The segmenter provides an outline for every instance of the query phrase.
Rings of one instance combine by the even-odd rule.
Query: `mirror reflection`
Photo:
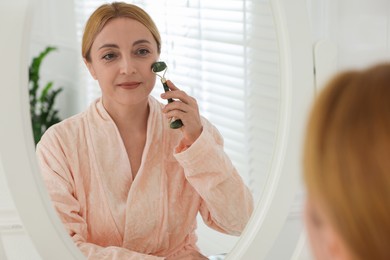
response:
[[[37,147],[37,154],[44,178],[55,207],[71,236],[85,255],[113,254],[169,256],[173,259],[189,254],[203,259],[196,243],[195,227],[198,212],[208,226],[224,233],[239,235],[250,216],[253,204],[252,197],[258,199],[265,184],[272,155],[277,122],[278,100],[278,55],[275,35],[272,30],[272,14],[269,6],[247,6],[237,11],[233,0],[217,13],[211,4],[177,4],[173,7],[144,1],[133,1],[136,5],[143,7],[152,18],[140,11],[147,22],[127,16],[135,10],[116,7],[124,13],[107,21],[98,16],[93,20],[83,36],[85,22],[100,4],[97,0],[89,10],[85,4],[60,4],[47,7],[68,11],[79,26],[72,31],[67,23],[57,22],[58,29],[45,28],[53,33],[58,52],[47,57],[50,69],[43,73],[43,80],[60,72],[56,79],[65,90],[52,100],[58,100],[59,116],[64,120],[47,131]],[[152,63],[163,59],[169,67],[167,84],[170,91],[161,96],[164,90],[152,70]],[[168,126],[172,118],[183,120],[183,127],[175,130]],[[44,42],[32,41],[32,53],[51,39]],[[262,123],[257,123],[250,120],[257,113],[261,113]],[[227,23],[208,23],[214,19],[225,19],[230,13]],[[256,18],[253,10],[262,10],[262,18]],[[261,30],[252,33],[254,25],[260,25]],[[264,132],[262,136],[253,136],[254,131]],[[39,21],[35,26],[35,32],[41,31]],[[183,19],[172,18],[178,12]],[[213,253],[228,253],[216,249]],[[168,98],[176,101],[167,104]],[[157,33],[155,23],[162,34]],[[78,58],[79,50],[83,59]]]

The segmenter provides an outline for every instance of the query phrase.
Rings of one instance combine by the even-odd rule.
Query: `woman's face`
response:
[[[138,21],[128,18],[114,18],[108,22],[97,36],[92,45],[90,53],[91,62],[86,62],[88,68],[92,76],[98,81],[102,91],[104,105],[110,107],[120,105],[133,105],[146,100],[152,90],[155,83],[156,77],[152,72],[151,65],[157,60],[159,56],[157,48],[157,44],[150,31]]]
[[[314,197],[309,197],[306,202],[305,213],[305,220],[306,228],[308,236],[314,259],[319,260],[348,260],[352,259],[346,247],[344,242],[341,238],[338,231],[335,229],[333,224],[332,224],[322,201]]]

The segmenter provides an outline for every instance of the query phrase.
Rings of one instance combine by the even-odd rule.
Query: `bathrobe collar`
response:
[[[159,223],[160,216],[158,216],[160,201],[160,194],[164,194],[163,177],[160,170],[156,170],[156,166],[161,168],[164,160],[163,149],[164,124],[161,111],[162,106],[157,100],[149,95],[149,115],[147,123],[147,135],[141,163],[136,177],[133,181],[130,164],[124,144],[118,129],[116,125],[104,107],[101,98],[97,99],[91,106],[87,115],[93,149],[94,158],[98,167],[97,173],[103,187],[108,204],[117,227],[118,232],[125,244],[127,238],[133,240],[140,236],[144,237],[149,231],[153,232]],[[144,221],[135,221],[142,225],[133,230],[126,230],[125,227],[131,227],[125,222],[135,222],[134,218],[140,217],[144,217],[145,201],[151,202],[156,201],[156,203],[150,205],[151,208],[149,212],[157,212],[154,216],[147,216]],[[143,250],[151,245],[144,245]],[[142,248],[134,248],[134,250],[139,250]],[[154,169],[149,169],[152,165]],[[150,149],[153,143],[154,147]],[[161,161],[156,163],[157,160]]]

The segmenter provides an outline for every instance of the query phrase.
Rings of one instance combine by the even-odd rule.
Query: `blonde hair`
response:
[[[158,53],[162,52],[161,51],[161,37],[157,28],[155,24],[151,18],[144,10],[139,7],[135,5],[129,4],[122,2],[114,2],[110,4],[104,4],[97,8],[89,18],[86,24],[82,40],[82,55],[87,61],[91,62],[90,55],[90,51],[93,43],[96,37],[101,31],[106,24],[110,19],[124,17],[136,20],[145,26],[152,34],[157,44]]]
[[[390,64],[383,64],[361,71],[347,71],[336,76],[320,94],[314,105],[309,120],[304,151],[304,178],[309,195],[315,195],[323,201],[333,224],[343,238],[354,255],[359,259],[371,259],[380,260],[390,259],[390,250],[388,244],[390,240]]]

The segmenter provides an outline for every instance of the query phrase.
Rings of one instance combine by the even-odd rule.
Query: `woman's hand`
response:
[[[172,82],[168,80],[167,84],[171,91],[161,94],[162,99],[167,99],[172,98],[177,100],[166,105],[162,111],[165,113],[166,117],[170,119],[174,117],[176,119],[180,119],[184,125],[180,128],[183,134],[183,144],[187,146],[191,146],[201,134],[203,128],[201,122],[197,101],[192,97],[188,95],[183,91],[177,88]]]

